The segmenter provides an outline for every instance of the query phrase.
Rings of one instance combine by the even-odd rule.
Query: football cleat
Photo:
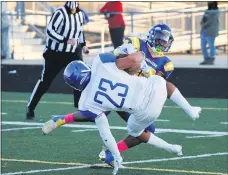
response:
[[[197,107],[193,106],[191,111],[189,112],[188,113],[188,114],[193,120],[197,120],[195,119],[199,118],[200,114],[202,110],[202,108],[201,107]]]
[[[168,151],[172,153],[177,155],[178,156],[182,156],[183,155],[182,150],[182,146],[180,145],[171,145],[170,149]]]
[[[99,155],[99,160],[100,160],[105,163],[112,167],[113,169],[114,167],[114,157],[113,157],[111,152],[105,147],[103,147],[102,150]]]
[[[43,134],[47,135],[48,134],[50,133],[58,127],[59,127],[66,123],[63,116],[55,116],[50,120],[48,121],[43,125],[42,130]]]
[[[115,166],[114,158],[112,154],[109,150],[108,148],[104,147],[103,146],[102,150],[99,155],[99,160],[100,160],[105,163],[112,167],[113,169]],[[124,166],[120,164],[119,167],[120,168],[124,168]]]

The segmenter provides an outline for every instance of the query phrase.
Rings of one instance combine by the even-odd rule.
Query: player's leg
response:
[[[129,136],[124,139],[125,140],[120,140],[117,144],[118,148],[120,152],[124,152],[125,151],[142,143],[143,142],[139,139],[135,137],[133,137],[129,135]],[[127,122],[131,114],[130,114],[126,112],[117,112],[120,117]],[[149,132],[154,133],[155,131],[155,127],[153,123],[151,125],[146,128],[144,132]]]
[[[139,123],[135,117],[136,116],[132,116],[129,118],[128,125],[128,131],[129,135],[130,135],[139,139],[141,142],[146,143],[155,147],[166,150],[166,151],[179,155],[181,155],[181,146],[170,144],[165,141],[162,139],[156,136],[152,133],[148,132],[142,132],[144,131],[143,129],[146,125],[147,127],[146,121],[142,123],[142,122]]]
[[[57,128],[63,126],[63,125],[75,122],[92,122],[94,123],[95,121],[93,117],[88,117],[87,113],[86,112],[78,111],[77,112],[66,114],[68,115],[59,115],[55,116],[44,124],[43,129],[42,129],[44,134],[48,134]],[[105,115],[107,115],[111,112],[105,112]]]
[[[144,113],[144,116],[148,116],[147,118],[143,118],[143,120],[141,120],[142,116],[133,115],[133,116],[129,118],[128,127],[129,134],[138,138],[142,141],[146,143],[154,146],[158,148],[166,150],[166,151],[180,155],[182,154],[181,149],[182,151],[182,147],[178,145],[174,145],[170,144],[151,133],[146,133],[142,132],[144,127],[148,125],[148,123],[153,121],[157,119],[159,116],[161,112],[167,98],[167,94],[166,81],[158,76],[155,76],[151,78],[153,85],[151,89],[151,92],[150,101]]]
[[[194,120],[197,118],[199,118],[199,115],[202,109],[199,107],[191,106],[188,102],[183,96],[180,92],[178,88],[173,85],[172,83],[168,82],[166,82],[166,85],[168,94],[168,98],[178,105],[181,108]]]
[[[52,117],[52,119],[51,119],[44,124],[42,130],[44,134],[48,134],[53,131],[57,128],[62,126],[63,125],[68,124],[74,122],[95,122],[95,120],[91,118],[85,117],[82,113],[78,111],[78,112],[71,113],[66,115],[60,115]]]
[[[109,124],[106,115],[103,113],[102,113],[95,118],[95,122],[97,126],[101,137],[103,141],[106,146],[111,152],[114,158],[114,169],[113,173],[118,171],[119,166],[120,167],[122,160],[122,158],[119,151],[117,147],[116,141],[112,134],[110,130]]]
[[[145,122],[144,124],[136,122],[133,115],[129,118],[127,127],[130,135],[126,137],[122,143],[119,142],[118,144],[118,148],[120,152],[126,151],[126,150],[130,148],[126,145],[130,143],[131,145],[132,143],[137,144],[146,143],[153,146],[167,151],[178,155],[178,156],[182,155],[182,148],[180,145],[176,145],[170,144],[162,139],[154,135],[153,133],[149,132],[142,131],[145,129],[142,129],[148,125]],[[99,156],[100,160],[110,165],[111,165],[114,159],[114,158],[111,153],[108,149],[104,149],[100,152]]]
[[[152,87],[151,92],[150,102],[147,107],[147,110],[143,113],[139,115],[131,115],[128,120],[127,124],[128,132],[130,136],[126,139],[131,139],[131,137],[135,137],[141,141],[142,142],[137,142],[139,143],[143,142],[154,146],[165,150],[169,152],[174,153],[178,155],[182,155],[182,147],[178,145],[174,145],[170,144],[154,135],[153,133],[148,132],[144,132],[144,130],[148,125],[148,124],[153,122],[156,118],[157,119],[161,112],[164,104],[166,100],[167,96],[166,84],[165,80],[160,77],[157,76],[150,79],[156,84]],[[108,150],[103,150],[105,151],[101,152],[99,156],[101,160],[105,161],[106,163],[110,163],[112,160]],[[127,149],[126,143],[122,143],[123,150]]]

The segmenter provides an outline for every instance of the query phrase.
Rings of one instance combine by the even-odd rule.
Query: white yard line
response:
[[[146,163],[155,162],[160,162],[171,161],[188,159],[205,158],[207,157],[218,156],[228,155],[228,152],[224,152],[222,153],[204,154],[192,156],[188,156],[169,158],[157,159],[143,160],[131,161],[127,162],[123,162],[123,165],[136,164]],[[14,175],[27,174],[31,174],[47,172],[60,171],[71,170],[78,169],[82,169],[89,168],[93,166],[103,166],[106,164],[91,164],[91,165],[73,166],[75,167],[60,168],[52,169],[36,170],[24,171],[5,173],[1,175]],[[182,172],[194,174],[205,174],[210,175],[208,174],[221,175],[224,173],[208,172],[192,171],[180,170],[176,170],[176,172]],[[125,169],[134,169],[143,170],[143,168],[133,167],[125,167]],[[168,169],[160,169],[161,172],[167,170],[165,171],[175,172],[174,170]],[[156,171],[156,170],[160,170],[158,169],[154,169]],[[153,169],[150,169],[152,171]]]
[[[186,136],[185,138],[195,139],[196,138],[204,138],[213,137],[217,137],[226,136],[224,135],[209,135],[205,136],[201,135],[203,136]]]
[[[157,159],[143,160],[136,161],[124,162],[121,164],[138,164],[142,163],[157,162],[162,162],[166,161],[179,160],[187,159],[202,158],[214,156],[217,156],[228,155],[228,152],[221,152],[223,153],[218,152],[220,153],[204,154],[192,156],[185,156],[170,158]]]
[[[21,171],[19,172],[15,172],[5,173],[1,175],[15,175],[26,174],[30,174],[41,173],[46,172],[61,171],[71,170],[78,169],[82,169],[91,167],[91,165],[86,165],[82,166],[78,166],[63,168],[50,169],[38,170],[24,171],[25,172]]]
[[[42,128],[40,127],[24,127],[22,128],[15,128],[3,129],[0,131],[13,131],[24,130],[33,129]]]
[[[160,122],[169,122],[170,120],[161,119],[157,119],[155,122],[159,121]]]
[[[49,104],[53,104],[68,105],[73,105],[73,102],[63,102],[47,101],[41,101],[38,103]],[[28,101],[24,100],[1,100],[1,102],[16,103],[28,103]],[[206,107],[202,107],[202,109],[207,110],[226,110],[227,112],[228,108],[220,108]],[[163,106],[166,108],[179,108],[181,107],[175,106]]]
[[[196,134],[203,135],[201,134],[210,135],[228,135],[228,132],[210,131],[202,131],[190,130],[172,129],[166,129],[156,128],[156,130],[159,134],[159,132],[164,133],[164,132],[173,133],[191,134]],[[11,121],[2,121],[2,124],[14,125],[25,126],[43,126],[44,123],[31,122],[27,122]],[[71,124],[67,124],[62,126],[63,127],[75,128],[92,129],[97,129],[97,126],[95,125],[89,125]],[[110,126],[110,129],[123,130],[127,130],[127,128],[126,127],[116,126]]]
[[[72,130],[72,132],[82,132],[93,131],[97,131],[99,129],[85,129],[83,130]]]
[[[8,115],[8,113],[2,112],[1,111],[1,115]]]
[[[220,122],[220,124],[223,124],[228,125],[228,122]]]

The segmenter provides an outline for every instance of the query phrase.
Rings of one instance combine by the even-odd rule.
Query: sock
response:
[[[171,100],[184,110],[187,114],[191,112],[192,108],[192,107],[188,102],[182,95],[178,89],[179,88],[175,88],[175,89],[171,96],[170,95],[170,100]]]
[[[73,113],[69,113],[71,114],[68,114],[64,116],[63,115],[57,116],[52,117],[52,120],[56,123],[57,127],[59,127],[67,123],[75,122],[74,121]]]
[[[74,118],[73,113],[71,113],[66,115],[65,114],[64,119],[66,123],[70,123],[74,122]]]
[[[110,130],[109,125],[107,118],[105,114],[101,114],[100,116],[96,117],[95,122],[97,126],[101,137],[103,141],[106,146],[111,152],[114,158],[114,160],[122,158],[121,157],[120,152],[119,152],[116,141],[112,134]]]
[[[127,150],[128,150],[128,146],[127,145],[124,141],[125,140],[122,140],[118,142],[117,145],[117,146],[119,150],[119,152],[123,152]]]
[[[155,147],[166,150],[166,151],[171,152],[171,147],[173,146],[160,138],[151,133],[150,137],[147,143],[148,144],[153,145]]]

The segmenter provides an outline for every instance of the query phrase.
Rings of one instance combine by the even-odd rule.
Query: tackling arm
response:
[[[130,68],[137,65],[140,65],[144,57],[144,53],[142,52],[135,52],[137,53],[129,54],[129,55],[125,57],[121,57],[116,60],[116,65],[118,68],[122,70]]]

